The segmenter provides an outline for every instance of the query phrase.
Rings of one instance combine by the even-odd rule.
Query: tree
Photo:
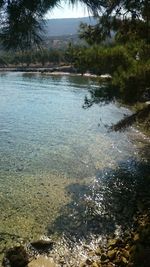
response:
[[[4,0],[0,0],[0,13],[1,15],[0,40],[5,49],[19,49],[23,50],[28,49],[34,45],[39,45],[42,39],[41,34],[43,31],[43,18],[49,9],[50,10],[56,6],[60,5],[62,1],[60,0]],[[100,5],[101,1],[99,0],[80,0],[81,3],[86,5],[91,11],[92,9],[93,14],[98,14],[98,10],[100,9]],[[73,5],[79,1],[76,0],[69,0],[68,2]]]
[[[139,102],[144,102],[149,100],[150,94],[150,27],[150,1],[146,0],[138,0],[140,1],[132,0],[131,1],[125,0],[110,0],[108,1],[101,1],[101,10],[103,10],[103,14],[99,17],[96,25],[92,26],[86,24],[82,24],[80,30],[80,37],[86,40],[88,44],[93,46],[94,54],[97,54],[96,49],[94,49],[95,45],[101,45],[106,38],[110,37],[112,32],[114,32],[115,36],[113,44],[110,45],[106,54],[105,49],[107,48],[103,47],[101,55],[98,54],[96,62],[92,67],[96,66],[97,73],[105,70],[107,70],[112,76],[112,80],[111,85],[115,88],[119,89],[119,95],[120,101],[132,105],[134,105]],[[149,121],[150,117],[150,104],[148,107],[143,104],[143,108],[135,112],[135,114],[126,118],[111,129],[116,130],[122,130],[123,128],[132,124],[136,121],[145,121],[148,128],[150,125]],[[94,103],[93,98],[89,103]]]
[[[41,39],[40,34],[43,29],[42,25],[43,17],[47,11],[61,4],[62,0],[0,0],[1,26],[1,32],[0,36],[4,47],[16,49],[17,48],[25,49],[25,48],[33,45],[33,43],[39,45]],[[94,28],[93,27],[89,28],[89,32],[91,36],[94,36],[94,29],[95,31],[95,37],[101,38],[103,39],[111,33],[111,29],[121,33],[121,28],[123,29],[123,33],[126,32],[126,35],[132,28],[132,34],[134,29],[136,35],[141,34],[146,38],[147,42],[150,42],[149,30],[150,24],[150,4],[149,0],[130,0],[132,1],[126,0],[80,0],[81,3],[86,5],[92,11],[95,16],[100,16],[98,25]],[[77,3],[77,0],[68,0],[68,3],[73,4],[73,5]],[[98,38],[93,38],[96,40]]]
[[[146,100],[145,95],[149,95],[150,87],[149,79],[150,75],[149,61],[145,56],[145,50],[150,51],[150,0],[79,0],[79,1],[87,6],[97,18],[98,22],[96,26],[81,25],[81,36],[86,39],[89,44],[98,44],[107,37],[111,36],[113,30],[115,33],[115,39],[118,45],[123,44],[122,48],[101,52],[99,54],[99,49],[95,50],[96,46],[87,51],[81,49],[75,59],[75,63],[83,73],[88,68],[98,74],[109,68],[113,78],[112,81],[113,85],[119,88],[122,95],[122,99],[127,102],[130,98],[133,102]],[[25,50],[37,45],[38,47],[42,39],[41,34],[43,30],[43,18],[47,11],[58,5],[63,1],[59,0],[0,0],[0,11],[1,17],[0,40],[3,46],[8,49],[18,49]],[[77,0],[67,0],[71,4],[76,4]],[[124,52],[124,45],[127,52]],[[98,62],[98,58],[103,60]],[[119,67],[117,65],[119,61]]]
[[[95,26],[91,26],[84,24],[81,25],[81,29],[80,34],[81,38],[86,39],[88,43],[97,43],[102,41],[106,39],[106,37],[111,36],[111,31],[115,31],[116,35],[116,39],[117,39],[123,42],[127,42],[130,37],[131,40],[131,34],[133,39],[141,39],[146,40],[147,43],[150,43],[150,0],[130,0],[132,1],[126,0],[108,0],[106,1],[101,1],[101,8],[102,14],[99,12],[98,22]]]

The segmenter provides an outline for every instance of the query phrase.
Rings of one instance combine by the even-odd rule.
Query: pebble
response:
[[[86,263],[87,265],[91,265],[92,264],[92,260],[88,259],[87,258]]]
[[[101,248],[97,248],[95,252],[96,255],[100,256],[102,253],[102,252]]]
[[[109,250],[107,254],[109,259],[112,260],[114,259],[116,255],[116,251],[114,250],[110,250],[110,252]]]
[[[130,255],[128,250],[123,249],[122,251],[122,255],[127,259],[129,258],[129,254]]]
[[[139,239],[139,234],[137,234],[139,233],[135,234],[133,239],[134,241],[138,241]]]
[[[93,262],[92,265],[92,267],[101,267],[101,265],[100,265],[95,262]]]
[[[101,256],[101,261],[103,261],[107,260],[107,256],[104,252]]]

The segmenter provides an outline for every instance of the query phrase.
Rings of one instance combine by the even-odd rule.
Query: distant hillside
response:
[[[92,16],[91,18],[87,17],[82,17],[84,18],[74,18],[56,19],[50,19],[46,20],[45,31],[46,38],[47,37],[51,37],[69,35],[74,35],[78,33],[79,27],[79,26],[81,22],[93,25],[97,22],[96,21]]]

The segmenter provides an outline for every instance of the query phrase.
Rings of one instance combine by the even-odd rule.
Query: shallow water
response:
[[[149,150],[147,149],[149,142],[143,135],[133,129],[127,131],[123,133],[108,133],[106,126],[116,122],[129,112],[126,108],[121,108],[114,102],[104,105],[93,103],[90,108],[83,108],[86,97],[90,97],[92,91],[98,86],[96,81],[87,78],[67,76],[42,76],[37,74],[9,73],[2,73],[0,77],[0,214],[1,218],[0,223],[0,251],[21,241],[31,240],[45,234],[69,232],[78,229],[84,216],[79,217],[76,224],[74,215],[85,215],[87,211],[84,203],[81,208],[81,200],[88,200],[92,198],[96,202],[100,213],[103,210],[101,201],[104,197],[104,190],[108,200],[109,191],[104,189],[114,187],[114,178],[118,169],[124,170],[123,181],[119,176],[118,180],[117,188],[128,188],[132,176],[137,172],[143,175],[145,169],[142,164],[147,164]],[[100,195],[95,189],[96,185],[103,183],[103,191]]]

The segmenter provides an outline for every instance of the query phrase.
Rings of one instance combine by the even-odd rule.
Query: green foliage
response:
[[[78,48],[73,46],[70,42],[67,49],[65,52],[65,60],[69,63],[71,64],[75,62],[77,54]]]
[[[112,79],[111,83],[116,93],[116,88],[119,92],[120,100],[126,103],[131,104],[141,101],[145,101],[148,99],[150,92],[150,62],[149,58],[150,52],[150,45],[149,45],[143,41],[135,42],[130,42],[124,46],[118,45],[108,47],[97,45],[95,45],[88,47],[75,48],[71,47],[71,54],[74,61],[74,66],[82,73],[88,72],[99,75],[108,73],[112,75]]]
[[[20,51],[14,53],[10,52],[1,53],[0,58],[0,64],[3,66],[7,65],[10,66],[18,66],[20,65],[28,67],[31,65],[34,66],[32,65],[44,66],[52,63],[53,64],[57,63],[58,65],[60,62],[64,62],[64,51],[58,50],[38,49],[40,50],[30,50],[22,52]]]
[[[34,44],[39,45],[40,41],[41,22],[43,17],[47,10],[61,3],[61,0],[35,0],[31,1],[27,0],[8,0],[6,1],[0,1],[0,7],[4,14],[2,17],[3,24],[1,24],[0,38],[3,45],[7,48],[20,49],[23,51],[28,50],[20,54],[16,54],[12,60],[17,65],[19,61],[28,66],[31,62],[40,63],[44,66],[50,62],[58,63],[63,60],[76,67],[79,72],[83,73],[87,71],[99,75],[109,73],[112,77],[112,85],[119,90],[122,101],[129,103],[134,103],[137,101],[145,101],[150,89],[150,63],[149,59],[150,55],[150,37],[149,33],[150,27],[150,4],[149,0],[130,1],[126,0],[87,0],[79,0],[83,3],[95,13],[97,13],[97,26],[81,25],[80,36],[88,42],[89,47],[74,47],[70,44],[65,54],[59,51],[47,51],[44,49],[40,50],[38,47],[37,52],[29,53],[29,48],[36,48]],[[101,42],[112,36],[110,35],[115,32],[115,42],[105,45]],[[69,3],[73,4],[77,3],[77,0],[70,0]],[[9,62],[8,59],[4,61]]]
[[[0,67],[6,67],[7,65],[7,64],[6,60],[2,57],[0,57]]]
[[[126,0],[107,0],[105,1],[101,1],[101,8],[102,12],[99,14],[102,16],[97,17],[97,25],[92,26],[85,24],[81,24],[80,31],[80,37],[85,40],[89,45],[100,43],[105,40],[109,37],[112,37],[112,33],[115,33],[115,37],[116,41],[123,44],[127,43],[132,40],[132,41],[143,40],[148,43],[150,43],[150,0],[140,0],[138,1],[134,0],[130,1]]]
[[[125,42],[132,38],[137,39],[141,38],[144,40],[150,41],[149,31],[150,23],[150,4],[149,0],[140,0],[138,1],[134,0],[130,1],[116,0],[80,0],[80,2],[86,5],[98,18],[98,22],[96,26],[81,25],[81,29],[80,36],[85,39],[90,44],[98,44],[102,40],[111,36],[111,31],[115,31],[117,40],[121,42]],[[61,4],[62,0],[32,0],[34,1],[26,0],[0,0],[1,23],[0,32],[0,40],[2,44],[6,49],[23,50],[27,50],[34,47],[35,45],[39,46],[43,38],[41,38],[43,29],[42,20],[47,11]],[[73,5],[77,3],[77,0],[69,0],[68,2]]]
[[[25,50],[31,48],[34,42],[38,46],[41,40],[39,33],[41,29],[41,25],[40,21],[37,20],[36,16],[35,9],[33,3],[35,2],[34,0],[30,7],[29,6],[29,1],[23,1],[7,1],[6,0],[4,12],[5,11],[2,22],[1,26],[0,39],[3,46],[7,49],[11,49],[18,50],[16,49]]]
[[[139,101],[145,101],[147,98],[147,96],[150,92],[150,62],[145,63],[147,64],[137,62],[137,63],[132,66],[128,71],[122,71],[122,70],[115,73],[113,77],[113,85],[114,85],[120,88],[121,96],[122,100],[127,103],[132,103],[132,104]]]
[[[102,73],[108,73],[112,75],[113,75],[114,71],[115,72],[120,68],[125,71],[131,66],[133,60],[132,59],[129,55],[126,50],[123,46],[117,46],[108,48],[104,49],[104,53],[102,49],[102,51],[101,56],[102,54],[101,65],[102,63],[102,68],[104,68],[104,72]]]
[[[92,73],[100,75],[101,74],[107,74],[105,73],[113,74],[117,69],[121,67],[123,70],[127,70],[131,65],[133,60],[124,47],[120,46],[110,47],[104,47],[96,45],[89,47],[84,47],[79,49],[74,50],[74,63],[78,70],[80,71],[81,69],[85,71],[84,72],[88,71]]]
[[[102,38],[101,34],[101,30],[99,26],[99,24],[93,25],[95,26],[84,24],[86,23],[82,23],[80,24],[79,35],[80,39],[84,39],[89,45],[98,44],[101,42]]]
[[[0,0],[0,13],[1,17],[0,22],[1,23],[0,28],[0,41],[4,48],[10,50],[8,49],[19,50],[27,50],[34,47],[35,45],[39,47],[42,40],[43,26],[42,24],[44,15],[50,10],[57,6],[61,4],[62,0],[4,0]],[[95,14],[97,13],[100,8],[101,0],[80,0],[81,3],[85,4],[88,8],[90,10]],[[79,1],[77,0],[69,0],[68,2],[73,5]]]

